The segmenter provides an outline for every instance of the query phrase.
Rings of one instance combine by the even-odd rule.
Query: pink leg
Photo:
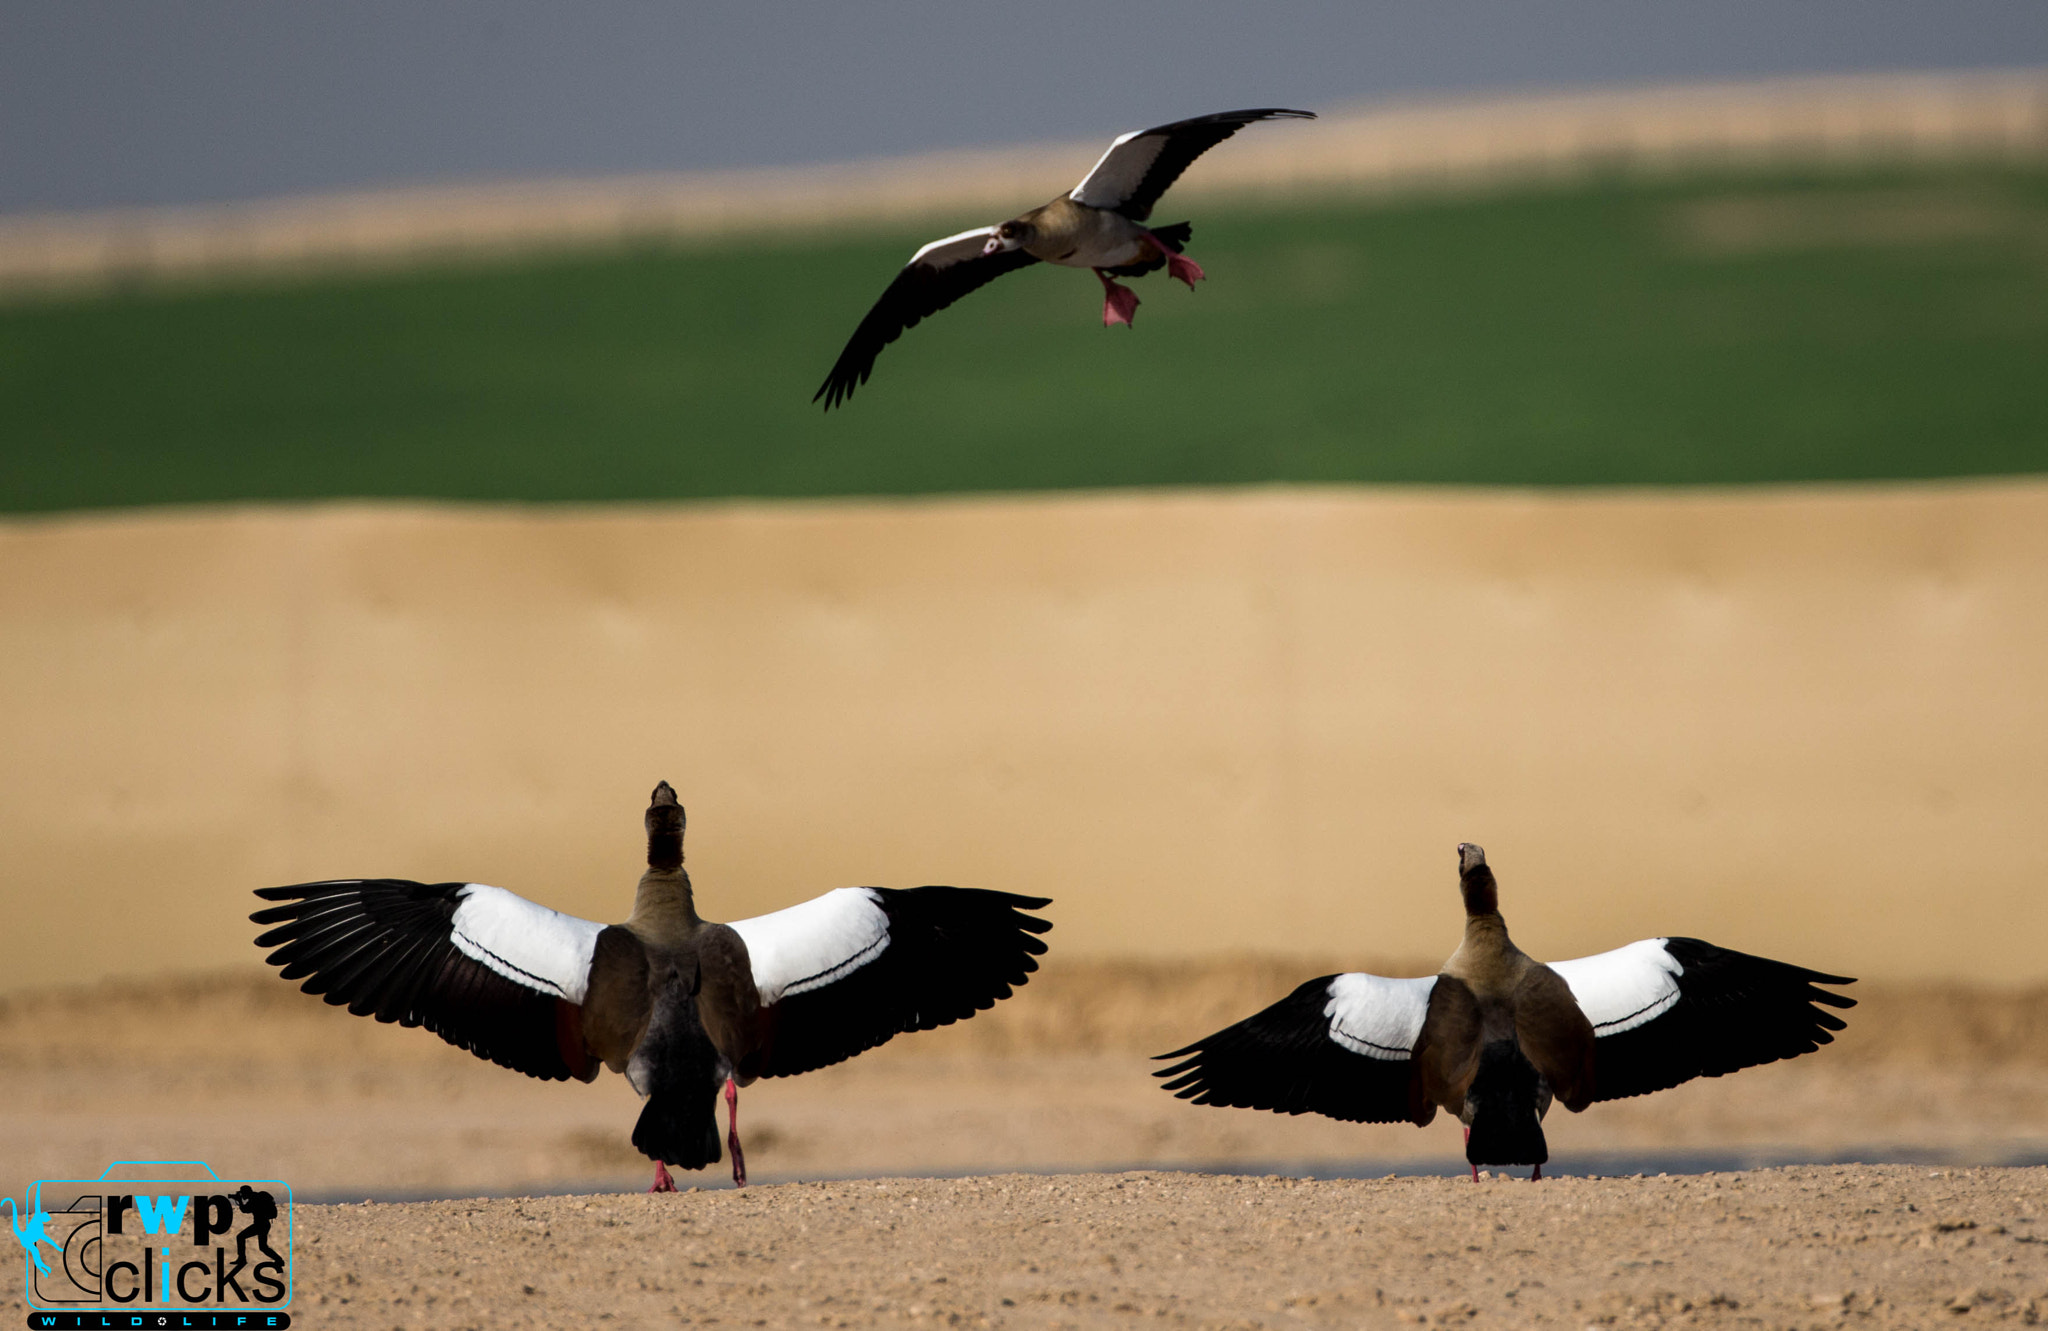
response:
[[[1120,324],[1133,325],[1135,312],[1140,302],[1134,291],[1115,282],[1101,269],[1095,270],[1105,289],[1104,324],[1106,328]]]
[[[1532,1168],[1531,1182],[1540,1181],[1542,1177],[1541,1170],[1541,1165],[1537,1164]]]
[[[658,1162],[655,1178],[653,1183],[648,1190],[649,1193],[675,1192],[677,1189],[672,1178],[668,1173],[665,1162]]]
[[[729,1077],[725,1085],[725,1098],[729,1115],[728,1147],[731,1155],[732,1171],[735,1186],[743,1188],[747,1183],[744,1158],[737,1128],[737,1089],[735,1081]]]
[[[1192,260],[1174,251],[1156,237],[1147,232],[1148,237],[1166,260],[1170,276],[1183,281],[1192,291],[1195,281],[1205,280],[1206,275],[1200,266]]]
[[[1471,1178],[1473,1182],[1479,1181],[1479,1171],[1475,1162],[1471,1166]],[[1463,1129],[1464,1140],[1468,1146],[1471,1133],[1470,1127]]]

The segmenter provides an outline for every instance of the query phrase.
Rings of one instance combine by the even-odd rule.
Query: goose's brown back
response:
[[[1411,1118],[1425,1124],[1438,1105],[1460,1116],[1485,1046],[1510,1038],[1570,1111],[1583,1110],[1593,1097],[1594,1032],[1564,979],[1514,946],[1498,908],[1497,883],[1480,847],[1467,843],[1460,846],[1460,889],[1467,915],[1464,937],[1438,977],[1412,1057]]]

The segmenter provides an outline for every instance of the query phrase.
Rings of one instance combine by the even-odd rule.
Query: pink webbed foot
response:
[[[737,1085],[730,1076],[725,1083],[725,1098],[729,1115],[728,1147],[731,1155],[732,1173],[735,1186],[743,1189],[747,1183],[744,1157],[737,1128]]]
[[[1170,277],[1183,281],[1192,290],[1196,281],[1205,280],[1206,274],[1196,262],[1173,250],[1155,236],[1146,233],[1166,261]]]
[[[666,1167],[665,1162],[658,1162],[654,1180],[647,1192],[652,1193],[676,1192],[677,1188]]]
[[[1105,300],[1103,322],[1106,328],[1120,324],[1128,326],[1133,325],[1135,313],[1140,303],[1135,291],[1116,282],[1100,270],[1095,270],[1105,289]]]

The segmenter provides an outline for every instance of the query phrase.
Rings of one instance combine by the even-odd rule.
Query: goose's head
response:
[[[1015,250],[1027,243],[1034,233],[1034,229],[1030,223],[1022,220],[1010,220],[997,226],[984,246],[983,254],[988,255]]]
[[[648,841],[648,864],[651,869],[672,870],[680,867],[683,857],[682,844],[686,821],[685,813],[672,786],[664,780],[654,788],[644,820]]]
[[[1498,906],[1496,882],[1492,871],[1487,865],[1483,848],[1474,843],[1460,843],[1458,847],[1461,895],[1468,915],[1479,916],[1497,913]]]

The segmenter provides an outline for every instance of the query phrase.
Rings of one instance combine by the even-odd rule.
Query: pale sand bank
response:
[[[1056,956],[1294,953],[1441,959],[1456,942],[1455,843],[1487,845],[1519,943],[1555,959],[1676,932],[1868,979],[2041,980],[2048,845],[2048,482],[2004,482],[1707,492],[1275,490],[571,510],[348,506],[86,516],[0,523],[0,907],[0,982],[11,988],[249,964],[251,888],[348,874],[492,882],[595,920],[622,917],[642,860],[640,812],[656,778],[672,780],[690,810],[689,860],[707,916],[740,919],[849,883],[946,882],[1051,896]]]
[[[1108,139],[1128,124],[1085,142],[1015,146],[808,167],[469,184],[264,200],[231,205],[0,216],[0,293],[155,278],[401,263],[639,241],[899,224],[912,218],[996,220],[1075,185]],[[2048,150],[2048,72],[2022,69],[1789,78],[1753,82],[1556,92],[1331,108],[1319,124],[1215,153],[1175,189],[1175,198],[1299,199],[1342,193],[1455,189],[1629,167],[1669,170],[1730,164],[1855,162],[1972,157],[2035,159]]]

